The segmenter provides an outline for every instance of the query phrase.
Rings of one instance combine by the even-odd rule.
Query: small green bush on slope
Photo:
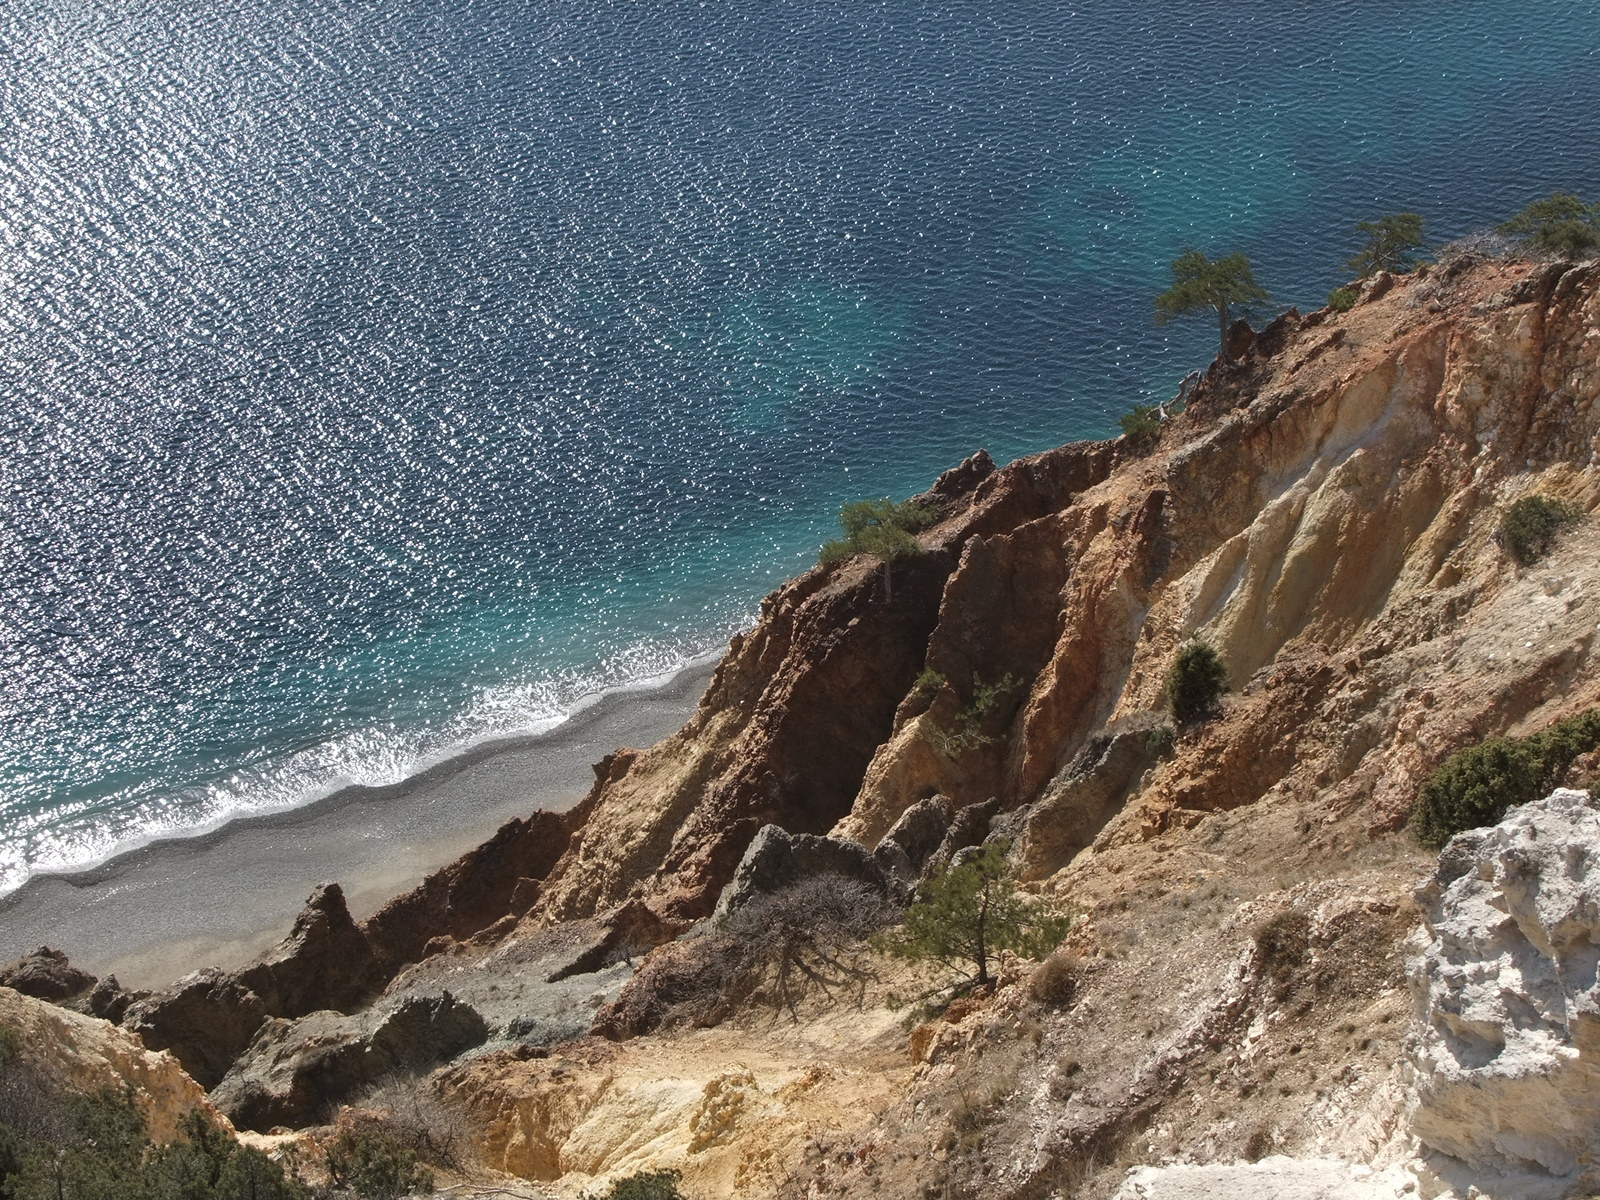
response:
[[[1181,647],[1166,677],[1164,695],[1173,719],[1182,725],[1205,717],[1213,711],[1220,696],[1228,690],[1228,680],[1226,667],[1217,651],[1205,641],[1192,640]]]
[[[1506,509],[1500,527],[1501,538],[1507,550],[1519,565],[1528,566],[1549,552],[1559,531],[1579,520],[1582,514],[1575,506],[1541,495],[1535,494],[1520,498]]]
[[[1058,946],[1070,930],[1073,915],[1020,893],[1006,857],[1007,845],[992,841],[928,881],[922,889],[922,898],[905,911],[903,925],[874,939],[877,947],[897,958],[913,962],[935,962],[970,973],[970,980],[979,987],[991,982],[989,963],[999,952],[1009,950],[1029,958],[1042,959]]]
[[[1492,737],[1450,756],[1430,777],[1419,794],[1409,821],[1416,836],[1425,846],[1438,847],[1459,831],[1496,824],[1512,808],[1539,798],[1556,786],[1576,758],[1600,745],[1600,708],[1558,722],[1531,738]]]

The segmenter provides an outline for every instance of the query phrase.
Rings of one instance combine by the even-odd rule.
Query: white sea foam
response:
[[[95,827],[74,837],[51,838],[43,820],[32,842],[31,860],[20,841],[0,842],[0,897],[13,891],[35,875],[89,871],[116,857],[159,841],[206,835],[238,819],[263,816],[309,805],[352,788],[395,788],[429,771],[494,748],[525,745],[555,733],[579,715],[609,700],[620,701],[666,689],[685,672],[704,668],[721,656],[720,648],[672,658],[660,648],[641,643],[623,658],[642,673],[599,684],[574,675],[560,681],[538,680],[481,689],[463,711],[453,715],[438,729],[403,733],[356,730],[239,769],[220,778],[142,800],[138,811],[146,818],[132,828],[115,831]]]

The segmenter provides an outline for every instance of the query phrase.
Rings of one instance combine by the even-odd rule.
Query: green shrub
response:
[[[1352,309],[1361,295],[1357,288],[1342,287],[1332,290],[1329,294],[1327,300],[1327,307],[1336,312],[1344,312]]]
[[[1576,758],[1600,745],[1600,708],[1557,723],[1529,738],[1493,737],[1451,755],[1429,778],[1418,795],[1410,819],[1411,829],[1425,846],[1438,847],[1462,830],[1497,824],[1511,808],[1542,797],[1558,783]]]
[[[970,969],[970,980],[980,987],[990,982],[989,963],[1000,951],[1010,950],[1026,957],[1041,958],[1053,951],[1070,931],[1073,917],[1051,905],[1022,895],[1006,858],[1007,845],[991,841],[963,861],[935,876],[923,887],[921,899],[906,910],[902,926],[874,939],[876,946],[893,956],[911,962],[938,962],[955,969]]]
[[[948,758],[956,758],[970,749],[995,744],[999,737],[989,729],[1001,712],[1002,702],[1020,687],[1020,682],[1009,672],[994,682],[986,684],[975,672],[972,682],[972,698],[957,714],[948,729],[928,725],[923,729],[924,736],[936,750]]]
[[[1581,518],[1582,512],[1573,505],[1541,495],[1535,494],[1520,498],[1506,509],[1500,525],[1501,542],[1519,565],[1529,566],[1550,551],[1559,532]]]
[[[614,1182],[604,1194],[594,1199],[585,1192],[585,1200],[685,1200],[678,1186],[681,1179],[681,1172],[671,1169],[659,1169],[639,1172]]]
[[[1135,404],[1133,408],[1118,418],[1118,423],[1122,433],[1131,444],[1142,445],[1151,443],[1159,438],[1162,424],[1159,407],[1154,405]]]
[[[945,675],[933,669],[925,667],[913,684],[907,695],[920,703],[931,701],[946,682]]]
[[[149,1138],[145,1118],[128,1091],[105,1090],[60,1098],[65,1122],[36,1121],[39,1133],[30,1139],[0,1126],[0,1196],[10,1200],[248,1200],[310,1200],[307,1188],[260,1152],[243,1146],[196,1110],[180,1119],[178,1139],[158,1147]]]
[[[883,498],[854,502],[844,506],[838,515],[844,537],[826,542],[819,551],[819,566],[830,567],[856,555],[869,555],[884,565],[885,599],[892,603],[893,564],[918,556],[922,548],[914,535],[936,523],[942,513],[937,504],[912,498],[899,503]]]
[[[335,1188],[365,1200],[397,1200],[413,1193],[432,1191],[433,1175],[418,1164],[417,1154],[392,1134],[374,1125],[361,1123],[341,1127],[324,1150],[328,1175]]]
[[[1532,202],[1509,220],[1498,227],[1499,232],[1517,237],[1538,251],[1561,258],[1578,259],[1589,257],[1600,251],[1600,204],[1586,204],[1574,193],[1558,192]]]
[[[1355,228],[1365,239],[1357,254],[1348,261],[1347,268],[1363,278],[1380,271],[1402,271],[1408,268],[1416,251],[1423,246],[1423,219],[1417,213],[1395,213],[1370,221],[1357,222]]]
[[[1227,670],[1216,650],[1205,642],[1197,639],[1184,643],[1166,676],[1164,692],[1167,705],[1175,722],[1182,724],[1205,718],[1213,711],[1220,696],[1228,690]]]
[[[937,522],[939,512],[935,507],[913,498],[899,503],[883,498],[853,502],[840,509],[839,520],[844,537],[824,543],[819,558],[823,565],[831,565],[857,554],[868,554],[887,562],[915,555],[919,548],[913,535]]]

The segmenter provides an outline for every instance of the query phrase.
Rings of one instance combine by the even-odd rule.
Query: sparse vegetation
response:
[[[1185,724],[1205,718],[1213,712],[1220,696],[1228,690],[1227,670],[1218,652],[1206,642],[1195,638],[1182,646],[1166,676],[1164,694],[1168,708],[1175,722]]]
[[[933,508],[913,498],[899,503],[884,499],[855,501],[841,508],[839,519],[844,537],[824,543],[819,558],[824,565],[831,565],[855,554],[867,554],[886,562],[916,554],[919,550],[913,535],[934,523],[938,515]]]
[[[908,697],[918,703],[925,704],[931,701],[946,682],[945,675],[929,667],[925,667],[914,682],[908,693]]]
[[[922,549],[914,535],[935,523],[940,514],[934,505],[913,498],[899,503],[883,498],[853,502],[840,509],[839,520],[844,537],[826,542],[819,553],[820,566],[832,566],[854,555],[868,555],[883,563],[886,599],[892,601],[892,573],[894,564],[919,555]]]
[[[1531,565],[1550,551],[1559,532],[1582,518],[1581,510],[1570,504],[1541,495],[1535,494],[1520,498],[1506,509],[1499,528],[1502,543],[1517,563],[1523,566]]]
[[[903,925],[875,939],[875,945],[899,959],[916,962],[936,962],[966,973],[964,978],[981,987],[991,982],[990,963],[996,954],[1008,950],[1036,960],[1052,952],[1071,929],[1072,916],[1045,902],[1026,897],[1018,889],[1002,842],[991,842],[965,856],[926,883],[920,900],[905,911]]]
[[[1169,724],[1162,724],[1149,730],[1146,735],[1146,747],[1155,756],[1162,757],[1169,753],[1176,744],[1176,732],[1173,726]]]
[[[857,999],[870,976],[866,939],[897,918],[897,909],[875,889],[837,874],[806,877],[776,892],[755,899],[706,932],[662,947],[652,953],[618,999],[609,1029],[614,1036],[632,1036],[665,1026],[716,1026],[741,1005],[765,1003],[795,1014],[800,1003],[813,995]]]
[[[1353,308],[1360,295],[1359,289],[1342,286],[1331,291],[1327,298],[1327,307],[1336,312],[1345,312]]]
[[[398,1074],[377,1086],[367,1097],[361,1110],[361,1119],[380,1128],[423,1163],[460,1171],[466,1164],[474,1139],[471,1124],[463,1111],[442,1101],[426,1078]]]
[[[1579,259],[1593,256],[1600,251],[1600,204],[1585,204],[1575,193],[1558,192],[1532,202],[1510,219],[1497,227],[1499,232],[1519,239],[1527,246],[1544,254],[1567,259]]]
[[[606,1192],[597,1196],[584,1192],[584,1200],[686,1200],[679,1187],[682,1172],[672,1169],[658,1169],[637,1172],[614,1182]]]
[[[990,683],[986,683],[975,673],[973,677],[971,699],[957,714],[947,729],[930,725],[925,728],[924,735],[938,752],[947,757],[953,759],[974,748],[994,744],[999,738],[991,729],[1006,699],[1020,688],[1019,681],[1009,672]]]
[[[1410,266],[1414,253],[1423,246],[1423,219],[1417,213],[1398,213],[1384,216],[1372,221],[1357,222],[1354,229],[1366,239],[1357,253],[1347,262],[1347,268],[1363,278],[1381,271],[1403,271]]]
[[[1280,995],[1288,990],[1294,973],[1304,965],[1309,950],[1310,918],[1300,908],[1290,907],[1279,911],[1259,924],[1253,934],[1257,965],[1262,975],[1274,984]]]
[[[1029,996],[1036,1002],[1047,1007],[1062,1009],[1069,1008],[1076,998],[1083,974],[1083,960],[1076,952],[1062,948],[1054,951],[1034,970],[1028,981]]]
[[[359,1200],[398,1200],[402,1197],[433,1190],[433,1175],[419,1163],[417,1153],[382,1122],[347,1116],[324,1149],[326,1170],[336,1195],[355,1197]]]
[[[1575,759],[1600,745],[1600,708],[1558,722],[1531,738],[1493,737],[1451,755],[1430,777],[1422,788],[1411,814],[1411,826],[1420,843],[1438,848],[1460,831],[1496,824],[1512,808],[1542,797],[1560,782]]]
[[[1213,311],[1218,317],[1220,341],[1219,356],[1226,362],[1229,307],[1267,302],[1268,295],[1255,279],[1249,259],[1239,252],[1212,261],[1202,251],[1190,249],[1169,264],[1173,285],[1154,300],[1157,324],[1163,324],[1175,316],[1198,312]]]
[[[160,1147],[150,1140],[144,1116],[127,1091],[107,1090],[86,1094],[56,1095],[45,1101],[53,1113],[36,1113],[35,1127],[50,1129],[49,1137],[28,1138],[0,1125],[0,1196],[16,1200],[168,1200],[310,1200],[310,1190],[259,1151],[241,1145],[196,1110],[181,1121],[179,1139]]]
[[[1158,439],[1161,431],[1160,409],[1157,405],[1135,404],[1130,410],[1119,417],[1118,422],[1122,433],[1134,447],[1145,447]]]

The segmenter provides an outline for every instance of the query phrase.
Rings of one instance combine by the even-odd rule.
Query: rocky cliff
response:
[[[1245,345],[1240,362],[1214,370],[1152,448],[1117,442],[1065,446],[996,470],[982,454],[941,478],[928,495],[946,513],[888,598],[876,562],[814,569],[768,598],[755,629],[734,641],[693,721],[666,743],[608,760],[530,918],[537,923],[590,914],[633,895],[682,923],[704,916],[762,823],[876,844],[912,804],[940,794],[953,812],[994,798],[996,818],[1012,812],[1028,874],[1041,879],[1065,867],[1131,804],[1139,817],[1111,835],[1123,841],[1279,795],[1316,791],[1320,823],[1352,816],[1361,833],[1400,826],[1420,778],[1450,749],[1485,733],[1551,719],[1600,695],[1590,664],[1595,598],[1583,579],[1593,539],[1582,536],[1557,566],[1521,573],[1495,542],[1504,503],[1534,489],[1589,509],[1600,492],[1594,457],[1600,375],[1595,267],[1457,262],[1422,278],[1380,276],[1351,313],[1287,314]],[[1199,633],[1221,650],[1237,694],[1226,713],[1161,762],[1123,734],[1161,724],[1161,682],[1177,645]],[[944,682],[934,691],[911,689],[924,669]],[[975,727],[974,698],[987,689],[990,707]]]
[[[1516,931],[1549,965],[1536,987],[1528,951],[1489,910],[1517,913],[1517,849],[1474,843],[1480,864],[1452,875],[1402,831],[1418,786],[1449,752],[1494,733],[1527,733],[1600,702],[1600,527],[1579,521],[1536,566],[1519,567],[1496,533],[1507,504],[1535,491],[1590,513],[1600,497],[1600,266],[1461,259],[1419,275],[1369,280],[1351,312],[1288,313],[1259,333],[1234,329],[1235,362],[1215,365],[1156,438],[1068,445],[998,468],[981,453],[943,475],[924,497],[941,515],[888,589],[882,566],[864,558],[810,571],[767,598],[756,626],[733,641],[693,719],[664,743],[607,757],[585,802],[564,818],[537,813],[360,925],[335,890],[320,891],[280,950],[239,973],[200,973],[165,995],[116,999],[148,1045],[169,1047],[245,1121],[301,1120],[368,1084],[366,1062],[400,1060],[412,1071],[486,1038],[433,1077],[436,1090],[478,1120],[487,1166],[564,1190],[644,1166],[683,1169],[689,1194],[1032,1197],[1191,1194],[1201,1175],[1128,1173],[1153,1163],[1258,1164],[1238,1180],[1339,1179],[1336,1195],[1409,1187],[1412,1138],[1486,1188],[1519,1156],[1550,1178],[1581,1175],[1586,1108],[1541,1136],[1517,1128],[1466,1152],[1488,1082],[1471,1056],[1505,1030],[1580,1046],[1579,1061],[1523,1082],[1531,1112],[1583,1074],[1584,932],[1534,897]],[[988,838],[1004,839],[1025,885],[1082,915],[1048,969],[1008,961],[997,986],[908,1029],[889,1004],[926,983],[892,966],[787,1010],[762,993],[673,1024],[665,994],[722,897],[822,864],[893,895],[934,864]],[[1219,650],[1233,687],[1212,719],[1172,730],[1160,694],[1177,647],[1199,635]],[[1467,980],[1463,946],[1503,963],[1497,996],[1429,991],[1414,1020],[1404,963],[1423,915],[1436,938],[1429,978]],[[1472,879],[1474,933],[1436,908]],[[427,1028],[426,1053],[395,1046],[394,1029]]]

